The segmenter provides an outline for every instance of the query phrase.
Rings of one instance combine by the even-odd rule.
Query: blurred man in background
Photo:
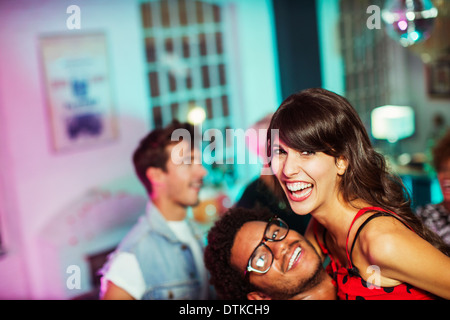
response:
[[[202,235],[186,217],[188,207],[197,205],[199,201],[199,193],[206,171],[201,164],[200,152],[192,140],[172,141],[172,133],[179,128],[189,134],[183,136],[194,137],[194,127],[188,124],[175,121],[163,129],[156,129],[143,138],[134,153],[133,160],[136,173],[147,191],[149,198],[146,212],[109,258],[102,271],[102,282],[101,299],[207,299],[211,297],[207,274],[203,261],[203,246]]]

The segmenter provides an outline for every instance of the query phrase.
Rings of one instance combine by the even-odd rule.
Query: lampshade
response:
[[[415,121],[414,110],[408,106],[400,106],[386,105],[374,109],[371,114],[371,129],[373,137],[377,139],[384,139],[393,143],[397,141],[408,137],[414,134],[415,130]]]

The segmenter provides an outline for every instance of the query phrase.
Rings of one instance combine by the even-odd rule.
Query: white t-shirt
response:
[[[119,252],[114,258],[108,269],[101,279],[101,293],[105,292],[107,281],[111,281],[117,286],[128,292],[134,299],[140,299],[145,292],[146,287],[144,278],[138,262],[134,254],[126,252]],[[185,220],[181,221],[168,221],[168,225],[178,239],[190,247],[193,255],[197,271],[198,271],[201,283],[202,292],[200,298],[202,299],[206,299],[208,294],[207,275],[203,260],[203,252],[198,242],[195,238],[189,226]]]
[[[140,300],[145,291],[145,281],[135,255],[128,252],[119,252],[114,258],[107,271],[101,278],[101,296],[106,290],[107,281],[110,281],[130,294],[135,299]]]

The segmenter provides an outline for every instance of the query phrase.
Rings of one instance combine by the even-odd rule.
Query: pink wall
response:
[[[50,295],[52,284],[44,281],[48,267],[43,260],[36,240],[44,225],[73,200],[81,197],[94,188],[118,189],[141,193],[141,188],[134,176],[130,160],[131,153],[140,137],[148,131],[145,79],[143,51],[141,47],[140,18],[138,5],[130,1],[103,1],[99,0],[77,1],[77,5],[81,8],[81,32],[104,31],[108,39],[114,101],[119,119],[119,140],[110,143],[73,152],[57,154],[52,149],[38,49],[38,36],[49,33],[68,34],[75,31],[66,29],[67,7],[73,3],[69,1],[44,1],[21,0],[0,2],[1,17],[0,22],[0,124],[1,147],[0,160],[1,165],[0,210],[3,235],[7,254],[0,258],[0,298],[59,298]],[[126,20],[126,24],[119,23]]]
[[[130,159],[131,154],[140,138],[149,130],[148,97],[146,70],[138,0],[42,0],[16,0],[12,1],[0,1],[0,226],[7,254],[0,256],[0,299],[62,299],[68,297],[60,294],[61,275],[54,274],[55,266],[43,257],[46,252],[39,244],[43,229],[77,199],[82,199],[94,188],[113,192],[124,191],[134,194],[143,194],[143,189],[135,177]],[[39,36],[50,34],[71,34],[77,30],[67,30],[66,19],[70,16],[66,12],[67,7],[75,3],[81,8],[81,32],[105,32],[108,41],[110,65],[113,93],[119,124],[119,137],[117,141],[72,152],[56,153],[52,150],[47,107],[38,47]],[[270,0],[219,0],[225,2],[233,2],[236,7],[236,13],[233,40],[238,42],[235,57],[240,60],[236,65],[242,80],[239,84],[241,91],[240,99],[245,108],[233,111],[244,129],[260,117],[275,109],[279,102],[275,42]],[[258,60],[254,54],[254,47],[258,47]]]

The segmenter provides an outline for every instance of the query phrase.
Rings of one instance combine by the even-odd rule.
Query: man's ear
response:
[[[272,300],[272,298],[266,294],[262,292],[256,291],[254,291],[247,294],[247,299],[250,300]]]
[[[340,156],[336,161],[336,165],[338,170],[338,175],[340,175],[342,176],[345,172],[348,166],[348,162],[346,158],[344,156]]]
[[[146,173],[147,179],[153,184],[157,184],[161,183],[164,176],[164,172],[161,168],[153,167],[149,167],[148,169],[147,167]]]

